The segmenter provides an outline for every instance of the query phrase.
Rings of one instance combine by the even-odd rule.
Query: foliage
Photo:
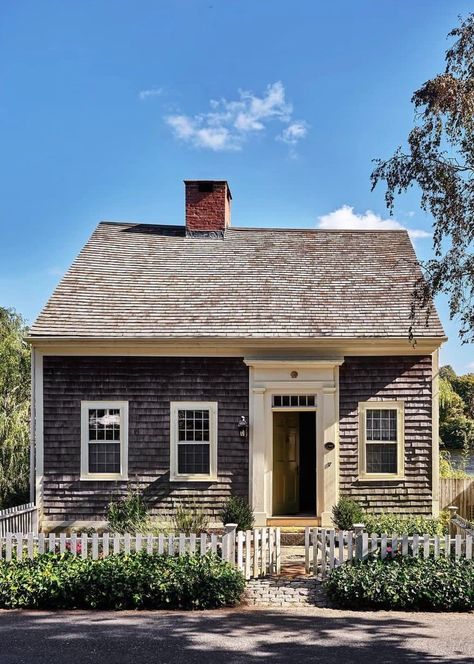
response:
[[[439,431],[441,440],[446,447],[457,449],[463,449],[467,451],[469,448],[474,446],[474,420],[466,417],[462,414],[448,419],[440,423],[440,427]]]
[[[138,490],[130,488],[125,496],[114,496],[107,506],[106,511],[106,516],[110,530],[117,533],[128,533],[132,534],[139,533],[146,533],[150,532],[150,521],[148,515],[148,508],[142,496]]]
[[[30,426],[30,349],[24,340],[27,330],[24,320],[14,311],[0,307],[0,509],[29,501],[29,448]]]
[[[248,530],[253,528],[254,522],[254,512],[252,508],[245,499],[237,496],[232,496],[226,503],[221,513],[221,519],[224,524],[231,523],[237,524],[237,530]]]
[[[469,373],[462,376],[454,376],[452,383],[453,388],[461,399],[464,405],[464,413],[468,418],[474,419],[474,373]]]
[[[128,555],[122,554],[110,556],[98,560],[76,557],[69,553],[60,555],[48,553],[36,556],[33,560],[11,561],[0,560],[0,608],[69,609],[77,608],[94,609],[207,609],[235,605],[241,597],[245,584],[242,574],[215,555],[171,557],[141,552]]]
[[[354,524],[363,522],[364,518],[364,512],[360,505],[355,501],[346,497],[342,496],[336,505],[332,507],[332,519],[336,527],[342,530],[351,530]]]
[[[442,422],[452,417],[462,416],[464,413],[465,405],[463,400],[454,389],[450,380],[444,378],[440,378],[439,383],[439,403],[440,421]]]
[[[208,517],[200,507],[195,503],[188,505],[183,505],[181,504],[176,507],[172,520],[172,524],[175,531],[188,535],[192,533],[200,534],[201,532],[205,531],[208,526]]]
[[[439,472],[440,478],[447,479],[468,479],[469,475],[465,471],[464,469],[460,469],[454,468],[451,462],[451,454],[446,450],[440,451],[439,468]]]
[[[409,535],[418,534],[427,534],[431,536],[445,534],[449,518],[449,514],[443,512],[438,518],[415,515],[403,515],[391,513],[376,514],[364,514],[362,520],[365,525],[366,532],[380,534],[384,533],[389,534]]]
[[[415,125],[408,137],[408,148],[405,152],[400,146],[388,161],[378,159],[371,177],[373,189],[381,180],[386,183],[385,199],[389,210],[393,211],[395,197],[416,185],[421,192],[421,208],[432,215],[434,222],[434,243],[435,257],[423,264],[424,277],[418,280],[412,307],[410,333],[413,337],[422,311],[426,322],[432,312],[432,297],[442,292],[448,296],[451,319],[459,316],[461,340],[468,342],[474,338],[474,257],[472,253],[474,228],[474,13],[470,15],[448,35],[456,40],[446,54],[446,71],[425,82],[413,95],[412,100],[415,110]]]
[[[374,514],[365,512],[361,506],[355,501],[346,497],[341,497],[337,505],[333,507],[333,514],[332,519],[336,527],[342,530],[351,530],[356,523],[361,523],[365,525],[365,530],[370,533],[405,534],[411,535],[416,534],[442,535],[446,532],[450,514],[443,512],[438,518],[413,515],[405,515],[392,513]]]
[[[343,565],[332,570],[325,584],[329,598],[340,608],[366,608],[408,610],[468,611],[474,609],[474,562],[463,559],[430,558],[426,559],[409,556],[397,556],[383,560],[374,558]]]
[[[474,374],[468,374],[458,377],[450,365],[440,368],[439,392],[440,412],[440,438],[444,448],[462,449],[466,460],[470,451],[474,446]]]

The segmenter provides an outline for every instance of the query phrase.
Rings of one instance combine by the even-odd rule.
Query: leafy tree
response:
[[[27,330],[24,320],[14,311],[0,307],[0,508],[28,501],[29,469],[30,371],[30,351],[23,337]]]
[[[451,318],[456,317],[460,320],[460,337],[465,343],[474,339],[474,257],[472,252],[474,231],[474,13],[470,15],[448,34],[456,40],[446,53],[446,66],[445,71],[424,83],[413,95],[412,100],[415,110],[415,125],[409,134],[407,149],[398,148],[392,157],[386,161],[379,159],[371,176],[372,190],[381,180],[386,183],[385,201],[389,210],[393,211],[395,197],[416,185],[421,190],[421,208],[432,215],[434,222],[434,257],[423,264],[424,277],[418,280],[415,287],[411,315],[410,337],[415,335],[415,326],[422,312],[426,322],[430,316],[433,297],[440,293],[447,294]]]
[[[445,378],[440,378],[439,385],[439,399],[440,419],[441,423],[450,418],[464,415],[465,404],[463,400],[454,389],[451,382]]]
[[[444,445],[449,448],[462,449],[467,455],[470,448],[474,446],[474,420],[468,418],[463,415],[459,415],[450,418],[440,423],[440,437]]]
[[[470,373],[462,376],[456,376],[452,381],[453,388],[462,400],[464,404],[464,411],[466,416],[474,420],[474,373]]]

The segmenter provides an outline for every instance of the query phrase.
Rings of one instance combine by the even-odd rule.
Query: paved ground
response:
[[[236,664],[241,662],[302,663],[373,664],[397,662],[429,663],[474,662],[474,614],[425,614],[352,612],[310,608],[294,610],[227,610],[202,613],[164,612],[115,613],[107,612],[0,612],[0,664],[34,663],[111,664],[132,663],[186,664],[217,663]]]

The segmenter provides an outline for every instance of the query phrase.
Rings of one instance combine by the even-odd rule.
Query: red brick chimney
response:
[[[186,231],[188,235],[223,235],[225,230],[230,224],[231,193],[227,181],[191,180],[185,180],[185,205]]]

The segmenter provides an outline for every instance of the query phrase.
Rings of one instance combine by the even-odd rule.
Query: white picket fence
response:
[[[459,534],[454,537],[449,535],[432,537],[426,534],[410,536],[406,535],[370,534],[361,530],[353,531],[339,531],[308,526],[305,530],[305,568],[307,573],[325,578],[330,570],[345,563],[366,558],[370,555],[379,556],[383,559],[397,555],[429,558],[431,555],[460,558],[464,557],[470,560],[473,558],[473,537],[469,534],[464,537]]]
[[[226,532],[222,534],[178,534],[151,536],[153,535],[108,534],[73,534],[69,536],[65,533],[35,534],[9,533],[0,538],[0,557],[6,560],[32,558],[36,555],[49,552],[62,553],[69,552],[75,556],[96,558],[125,553],[145,551],[150,554],[155,553],[166,555],[184,555],[189,554],[204,555],[209,552],[216,553],[243,572],[246,579],[256,578],[280,572],[280,528],[257,528],[246,531],[236,531],[235,527],[226,526]]]
[[[25,534],[31,532],[36,534],[38,530],[37,515],[37,509],[34,503],[29,503],[5,509],[0,511],[0,537],[4,537],[9,533],[21,533]]]

